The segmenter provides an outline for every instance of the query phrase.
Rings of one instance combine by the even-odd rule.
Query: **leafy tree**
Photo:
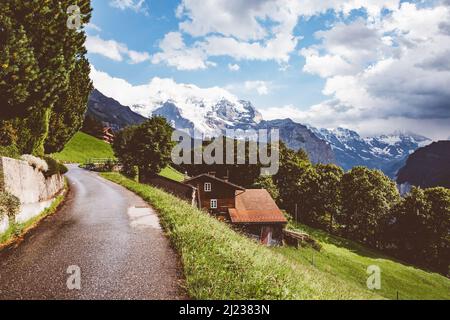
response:
[[[249,164],[250,150],[248,140],[245,144],[245,164],[237,164],[237,157],[238,143],[244,143],[244,140],[234,140],[221,136],[216,139],[221,139],[225,150],[228,141],[234,144],[234,159],[233,164],[226,164],[226,152],[223,153],[222,164],[218,163],[210,164],[205,163],[204,158],[201,164],[194,164],[194,145],[191,150],[191,164],[185,164],[181,165],[182,171],[186,171],[189,175],[194,176],[201,174],[214,172],[217,177],[228,177],[228,181],[244,187],[251,187],[257,180],[260,176],[261,170],[261,166],[259,163],[255,164]],[[202,144],[202,153],[214,141],[204,141]]]
[[[88,134],[98,138],[102,138],[103,132],[103,127],[102,122],[97,120],[93,117],[89,115],[86,115],[81,130],[82,131]]]
[[[315,204],[316,208],[320,215],[317,222],[322,228],[327,228],[329,232],[333,232],[333,221],[340,212],[341,210],[341,190],[340,185],[342,177],[344,173],[343,169],[333,164],[319,164],[315,166],[315,168],[318,175],[317,185],[317,192]]]
[[[441,272],[445,274],[450,272],[449,266],[450,262],[450,189],[439,187],[425,189],[425,195],[429,204],[430,212],[430,217],[428,221],[429,238],[428,249],[428,259],[426,261],[431,265],[435,267]]]
[[[342,200],[342,212],[337,216],[338,222],[344,225],[344,235],[349,238],[369,245],[374,247],[378,246],[383,230],[383,223],[389,214],[391,209],[400,199],[400,197],[395,183],[378,170],[373,170],[363,167],[355,167],[343,175],[341,184]]]
[[[298,194],[298,177],[301,176],[305,168],[310,164],[307,155],[301,150],[296,152],[288,148],[282,143],[280,143],[280,164],[278,173],[273,178],[279,190],[280,195],[279,200],[281,207],[293,215],[298,207],[299,199],[297,198]]]
[[[127,167],[136,166],[139,168],[139,177],[141,181],[148,177],[158,174],[161,170],[169,164],[171,159],[171,152],[174,145],[171,139],[172,132],[173,130],[164,118],[156,116],[148,120],[137,126],[129,127],[119,132],[113,144],[114,151],[121,163]]]
[[[422,266],[431,267],[445,274],[448,272],[450,257],[450,190],[442,187],[425,189],[414,187],[394,209],[392,215],[392,219],[393,223],[388,227],[387,238],[388,243],[394,247],[390,249],[390,252],[403,259]]]
[[[262,189],[266,189],[274,200],[278,202],[280,194],[278,188],[274,182],[272,177],[270,176],[259,176],[261,177],[257,178],[255,184],[252,186],[255,188]]]

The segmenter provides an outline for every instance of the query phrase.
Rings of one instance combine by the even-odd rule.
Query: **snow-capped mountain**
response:
[[[217,136],[223,134],[226,129],[255,127],[262,119],[261,114],[253,107],[251,103],[247,101],[239,100],[233,102],[224,98],[220,100],[213,101],[208,104],[203,101],[197,101],[195,105],[191,100],[188,106],[184,103],[178,103],[172,100],[168,100],[152,112],[153,115],[159,115],[164,117],[170,122],[172,126],[178,129],[188,129],[191,133],[194,129],[206,136]]]
[[[399,169],[405,164],[407,157],[417,149],[431,143],[431,140],[422,136],[410,133],[405,133],[397,132],[393,134],[370,137],[362,137],[356,132],[348,129],[340,128],[332,130],[324,129],[310,128],[318,137],[328,142],[331,146],[334,152],[336,158],[336,162],[346,170],[350,169],[357,165],[362,165],[367,167],[380,169],[393,178]]]
[[[404,164],[408,156],[418,148],[428,144],[432,141],[424,137],[412,134],[400,133],[375,137],[362,137],[356,132],[348,129],[338,128],[334,130],[320,129],[297,123],[289,119],[264,121],[261,115],[250,102],[239,99],[228,91],[219,87],[207,88],[200,88],[194,85],[184,84],[179,84],[170,79],[154,78],[150,83],[136,91],[137,86],[121,91],[116,91],[109,93],[123,105],[130,105],[132,110],[145,117],[156,115],[164,116],[175,129],[193,129],[206,136],[217,136],[225,133],[225,129],[267,129],[278,128],[280,132],[280,138],[290,148],[296,150],[302,148],[307,152],[312,162],[317,163],[335,163],[347,170],[357,165],[380,169],[393,178],[397,172]]]
[[[225,129],[234,127],[238,125],[257,125],[262,119],[261,114],[253,107],[251,103],[240,99],[228,91],[218,87],[206,88],[202,88],[189,84],[179,84],[170,79],[166,79],[154,78],[141,92],[146,92],[145,96],[135,97],[130,104],[133,111],[147,117],[157,114],[165,117],[178,129],[194,129],[207,136],[215,136],[222,133]]]

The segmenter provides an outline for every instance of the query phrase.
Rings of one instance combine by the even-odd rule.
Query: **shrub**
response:
[[[32,166],[42,172],[44,172],[48,171],[49,167],[46,161],[40,158],[36,157],[35,156],[26,154],[21,156],[21,159],[28,162],[28,164]]]
[[[1,193],[0,191],[0,217],[7,215],[11,221],[12,220],[13,220],[20,209],[20,200],[15,196],[6,191],[2,191]]]
[[[17,159],[20,157],[20,154],[17,147],[14,145],[10,145],[8,146],[0,146],[0,157],[7,157]]]
[[[44,173],[45,178],[50,177],[56,174],[65,174],[68,170],[66,166],[54,159],[50,157],[47,156],[43,159],[47,162],[48,166],[48,170]]]

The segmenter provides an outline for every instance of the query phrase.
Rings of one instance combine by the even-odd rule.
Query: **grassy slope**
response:
[[[197,299],[364,299],[381,298],[355,284],[341,279],[327,272],[323,272],[309,265],[299,264],[281,254],[262,246],[235,232],[227,225],[220,222],[183,201],[158,189],[138,183],[124,177],[117,173],[102,173],[103,177],[122,185],[134,192],[150,203],[158,210],[162,224],[181,256],[186,279],[188,292],[191,297]]]
[[[274,252],[280,253],[299,265],[306,266],[312,265],[312,259],[317,269],[328,274],[335,274],[349,283],[353,283],[361,288],[365,288],[367,277],[366,270],[369,265],[378,265],[381,270],[381,290],[377,292],[388,299],[396,299],[398,290],[400,299],[450,299],[450,280],[438,274],[428,272],[402,264],[353,242],[337,237],[332,236],[325,232],[307,227],[298,225],[293,228],[305,231],[321,243],[323,247],[322,251],[319,253],[311,248],[303,248],[299,250],[287,247],[273,249]]]
[[[86,162],[90,158],[114,158],[114,154],[112,149],[110,145],[106,143],[101,140],[87,134],[81,132],[77,132],[74,136],[66,145],[65,148],[60,152],[51,155],[56,159],[67,163],[82,163]]]
[[[170,166],[165,167],[160,173],[160,175],[172,180],[176,181],[181,182],[184,180],[184,175],[175,169]]]

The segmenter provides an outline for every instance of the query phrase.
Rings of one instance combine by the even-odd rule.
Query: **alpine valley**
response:
[[[356,132],[345,128],[327,129],[317,128],[304,124],[298,123],[290,119],[264,120],[259,111],[248,101],[241,100],[228,92],[219,88],[212,90],[203,89],[190,85],[183,85],[176,93],[170,94],[163,90],[155,90],[150,96],[140,100],[128,107],[120,104],[116,100],[106,97],[96,89],[91,96],[88,110],[88,114],[113,128],[119,128],[141,122],[143,117],[150,117],[154,115],[159,115],[167,119],[174,128],[196,130],[206,136],[217,136],[225,133],[225,129],[270,129],[275,128],[280,130],[280,138],[289,147],[294,150],[305,149],[313,163],[335,163],[347,170],[358,165],[379,169],[391,177],[395,177],[399,169],[404,166],[409,155],[419,148],[431,144],[431,140],[425,137],[411,133],[399,132],[369,137],[362,137]]]

